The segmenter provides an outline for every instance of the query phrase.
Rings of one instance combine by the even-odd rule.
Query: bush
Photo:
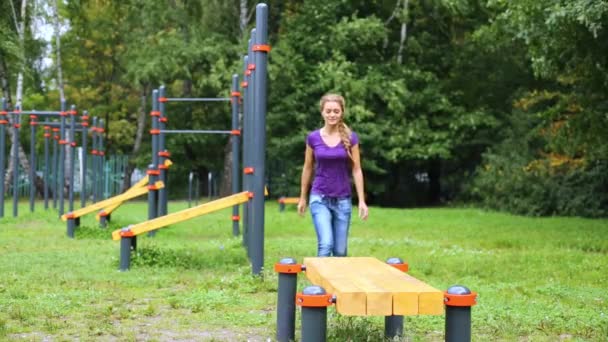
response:
[[[523,156],[515,153],[501,154],[488,153],[484,157],[484,164],[479,168],[470,190],[472,196],[486,207],[518,214],[537,216],[558,215],[563,216],[608,217],[608,161],[595,161],[579,167],[568,166],[556,167],[547,159],[534,162],[534,168]]]

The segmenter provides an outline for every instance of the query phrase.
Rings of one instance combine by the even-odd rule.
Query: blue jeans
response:
[[[321,257],[328,256],[347,256],[347,239],[349,230],[352,207],[351,197],[338,198],[315,194],[311,194],[309,204],[318,240],[318,247],[317,256]]]

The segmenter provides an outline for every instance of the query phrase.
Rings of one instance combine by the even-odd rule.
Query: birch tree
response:
[[[17,26],[17,31],[19,39],[19,47],[20,45],[22,59],[24,60],[25,50],[25,25],[27,10],[27,0],[22,0],[21,6],[20,19]],[[23,70],[26,66],[24,64],[18,74],[17,80],[16,97],[16,106],[20,108],[22,107],[23,83]]]
[[[55,66],[57,73],[57,86],[59,94],[59,99],[60,103],[65,100],[63,73],[61,55],[61,23],[59,13],[59,9],[58,0],[53,0],[53,21],[55,44]],[[68,177],[72,171],[71,169],[73,164],[70,151],[72,147],[68,144],[62,146],[65,151],[65,156],[67,156],[63,162],[65,166],[64,178]],[[67,141],[73,141],[70,130],[66,128],[65,132]],[[63,184],[67,184],[68,182],[63,181]],[[70,117],[70,121],[74,118]]]
[[[23,89],[23,76],[25,67],[25,26],[27,11],[27,0],[23,0],[21,3],[20,17],[17,17],[14,5],[12,1],[10,1],[12,16],[15,24],[18,40],[18,55],[21,63],[17,78],[17,84],[15,100],[18,107],[21,109]],[[15,148],[11,148],[9,162],[5,177],[5,189],[11,183],[13,175],[14,162],[14,154],[18,153],[19,162],[22,167],[25,174],[29,174],[30,167],[28,159],[20,143],[16,152]],[[6,91],[9,96],[6,96],[7,100],[11,103],[9,90],[9,79],[3,59],[0,64],[3,64],[2,69],[5,69],[6,77],[2,78],[3,91]],[[9,125],[7,130],[11,141],[14,141],[13,138],[15,134],[13,127]]]

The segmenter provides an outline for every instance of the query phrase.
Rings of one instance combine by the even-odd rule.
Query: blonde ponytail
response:
[[[342,121],[341,121],[338,127],[338,131],[342,142],[348,155],[351,160],[351,162],[353,158],[351,152],[351,129]]]

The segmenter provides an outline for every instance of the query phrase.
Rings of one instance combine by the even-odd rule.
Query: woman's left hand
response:
[[[366,220],[368,217],[369,211],[368,213],[368,208],[365,202],[359,202],[358,206],[359,216],[362,220]]]

